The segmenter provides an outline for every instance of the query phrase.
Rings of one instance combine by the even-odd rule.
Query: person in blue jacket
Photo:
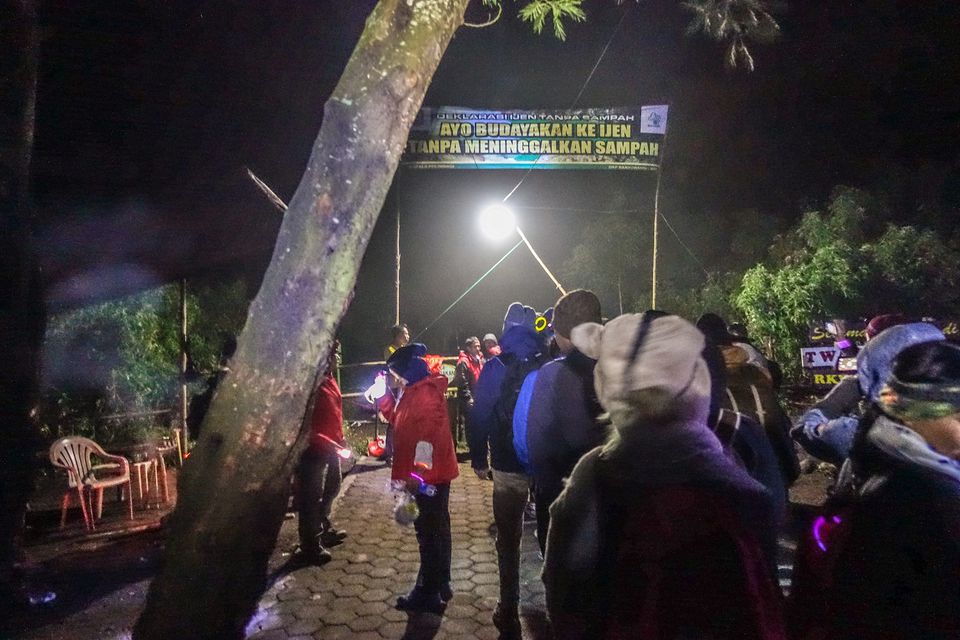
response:
[[[553,323],[554,336],[562,356],[543,366],[538,372],[532,390],[526,422],[526,437],[536,505],[537,536],[540,547],[544,553],[549,525],[549,507],[563,489],[563,479],[568,477],[581,457],[606,439],[607,431],[596,419],[602,412],[594,387],[594,361],[577,350],[569,339],[570,333],[575,326],[588,322],[601,323],[601,303],[592,291],[574,290],[561,297],[555,305]],[[518,400],[517,412],[522,409]],[[515,438],[521,437],[515,430]]]
[[[499,565],[500,599],[492,620],[504,637],[519,637],[520,627],[518,612],[520,551],[523,514],[529,491],[529,479],[517,457],[513,444],[513,414],[520,388],[527,375],[540,366],[545,348],[542,337],[535,329],[537,314],[533,308],[514,302],[509,307],[505,316],[500,342],[502,352],[484,365],[474,393],[474,406],[470,415],[468,438],[472,467],[480,479],[494,479],[493,514],[497,529],[496,545]]]
[[[859,406],[862,400],[869,404],[877,402],[881,391],[890,374],[893,360],[899,352],[908,347],[919,343],[945,340],[944,334],[933,325],[921,322],[891,326],[869,339],[857,357],[858,376],[846,378],[825,397],[805,413],[791,431],[791,436],[810,454],[825,461],[840,465],[848,457],[861,421]]]

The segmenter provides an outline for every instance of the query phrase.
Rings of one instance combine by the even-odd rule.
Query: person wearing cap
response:
[[[577,464],[564,489],[550,508],[551,519],[543,572],[547,609],[557,639],[613,638],[710,638],[714,640],[785,640],[773,559],[776,549],[776,532],[769,493],[728,457],[707,423],[712,382],[703,358],[704,337],[695,326],[679,317],[648,314],[624,314],[606,324],[586,323],[572,328],[570,340],[581,353],[597,361],[593,380],[600,403],[609,414],[615,431],[605,444],[588,452]]]
[[[925,341],[899,351],[883,379],[877,381],[879,387],[836,487],[819,516],[800,538],[790,608],[796,638],[880,638],[892,640],[958,638],[960,634],[960,347],[944,341]]]
[[[871,322],[875,329],[868,330],[866,343],[857,356],[858,375],[845,378],[821,400],[804,413],[791,430],[790,436],[812,456],[839,466],[848,456],[861,419],[860,403],[864,400],[869,404],[875,403],[891,368],[894,358],[901,350],[918,343],[944,340],[945,336],[937,327],[927,323],[885,324],[896,316],[886,316],[886,321]]]
[[[330,520],[331,507],[341,488],[340,450],[344,443],[343,428],[342,394],[334,374],[339,343],[335,341],[325,371],[321,377],[314,394],[310,423],[309,444],[300,461],[297,471],[299,512],[298,517],[299,552],[298,559],[305,563],[321,565],[331,560],[331,555],[327,548],[341,543],[346,536],[346,532],[335,529]]]
[[[512,429],[513,415],[520,389],[528,373],[542,365],[543,340],[536,330],[537,312],[532,308],[515,301],[509,306],[505,315],[501,337],[502,352],[484,365],[474,395],[475,403],[471,413],[468,439],[472,466],[478,477],[485,479],[493,475],[493,514],[497,529],[496,544],[500,583],[500,599],[493,614],[493,622],[501,632],[502,639],[520,636],[519,607],[520,553],[523,517],[530,488],[529,479],[517,457],[513,444]]]
[[[378,405],[394,426],[394,452],[391,479],[405,485],[415,496],[420,515],[414,523],[420,554],[421,564],[416,584],[409,594],[398,598],[396,606],[398,610],[442,614],[446,604],[452,597],[450,579],[452,546],[449,507],[450,484],[459,474],[454,445],[449,426],[445,395],[448,382],[445,376],[431,374],[426,360],[427,348],[424,344],[414,343],[397,349],[386,362],[388,370],[395,376],[401,391],[396,402],[391,394],[385,394]],[[429,486],[435,490],[424,491]]]
[[[499,355],[502,350],[498,342],[496,335],[492,333],[488,333],[484,335],[482,342],[483,350],[483,354],[486,360],[490,360]]]
[[[549,520],[549,507],[563,489],[563,479],[569,476],[580,457],[604,441],[608,432],[596,420],[602,411],[596,396],[593,377],[595,361],[577,350],[568,337],[574,327],[586,322],[601,323],[601,303],[592,291],[574,290],[561,297],[555,305],[552,326],[555,340],[562,356],[544,365],[536,375],[526,421],[526,437],[536,505],[537,535],[542,553],[545,549]]]

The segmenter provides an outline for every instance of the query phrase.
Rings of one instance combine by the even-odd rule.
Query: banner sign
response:
[[[668,105],[643,107],[571,110],[512,110],[492,111],[455,107],[423,108],[411,131],[402,161],[408,167],[421,168],[508,169],[595,169],[654,170],[659,167],[667,125]]]

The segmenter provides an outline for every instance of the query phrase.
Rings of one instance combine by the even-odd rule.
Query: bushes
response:
[[[69,434],[85,435],[106,443],[140,441],[171,422],[177,414],[180,381],[179,294],[177,285],[169,285],[123,299],[98,304],[51,317],[44,345],[44,391],[38,416],[45,435],[51,439]],[[196,373],[215,371],[221,345],[225,336],[238,334],[249,304],[243,282],[201,287],[187,294],[188,349]],[[203,380],[195,374],[187,387],[191,394],[203,391]],[[172,412],[115,420],[103,417],[117,414],[149,414],[160,411]]]

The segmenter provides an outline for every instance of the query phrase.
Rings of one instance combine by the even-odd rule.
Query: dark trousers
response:
[[[450,582],[452,545],[449,506],[450,483],[436,484],[436,495],[430,496],[418,493],[416,499],[419,510],[419,516],[414,524],[420,555],[420,569],[416,585],[427,595],[436,595],[442,586]]]
[[[301,548],[307,551],[315,551],[319,549],[319,536],[323,530],[330,527],[329,517],[333,503],[341,488],[341,477],[339,457],[335,451],[325,448],[322,452],[308,451],[303,454],[297,471],[299,487],[299,515],[298,530]]]
[[[392,458],[393,454],[393,446],[394,428],[392,424],[388,423],[387,424],[385,435],[384,453],[381,455],[381,459],[386,458]]]
[[[534,497],[536,506],[537,536],[541,554],[545,554],[545,550],[550,521],[549,508],[562,491],[562,485],[557,486],[544,484],[543,486],[535,483],[534,490]]]

